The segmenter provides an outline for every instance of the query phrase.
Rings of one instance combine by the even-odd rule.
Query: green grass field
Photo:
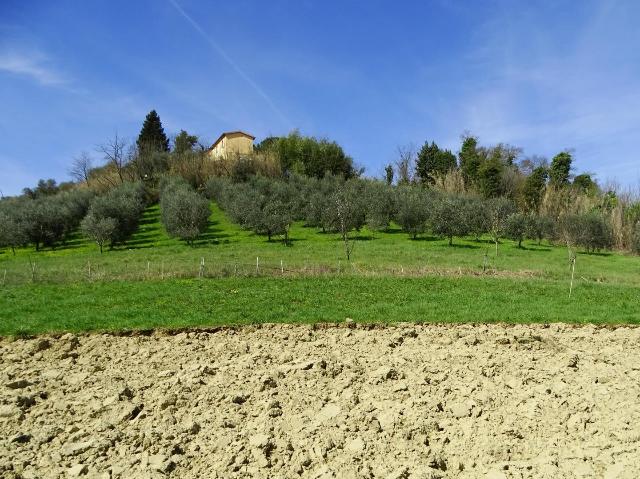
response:
[[[445,240],[426,236],[413,241],[396,227],[385,233],[359,232],[351,263],[346,262],[340,238],[296,223],[291,229],[291,247],[245,231],[230,222],[214,204],[210,224],[205,236],[193,247],[168,237],[160,224],[158,206],[148,208],[137,233],[122,247],[100,254],[96,246],[78,236],[57,250],[19,249],[14,257],[8,249],[0,253],[0,335],[38,332],[200,326],[276,321],[300,322],[341,321],[347,317],[366,322],[395,321],[553,322],[640,323],[640,258],[616,253],[578,254],[573,293],[569,300],[570,273],[567,248],[525,241],[523,250],[507,239],[500,244],[498,256],[489,240],[457,239],[451,248]],[[201,259],[205,258],[204,278],[198,278]]]

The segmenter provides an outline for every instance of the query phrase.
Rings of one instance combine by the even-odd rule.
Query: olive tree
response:
[[[355,244],[349,236],[350,232],[354,230],[358,231],[366,224],[366,207],[362,183],[357,180],[351,180],[341,184],[331,198],[328,209],[325,213],[324,221],[326,230],[335,231],[339,233],[343,243],[346,257],[349,262]]]
[[[366,225],[373,231],[382,231],[387,230],[394,214],[396,205],[393,189],[385,183],[378,181],[366,182],[365,190],[366,202]]]
[[[118,243],[125,241],[137,228],[141,216],[145,207],[144,189],[140,183],[124,183],[106,194],[102,196],[95,197],[91,203],[88,214],[93,215],[97,221],[106,218],[113,218],[116,225],[111,234],[109,241],[111,247]]]
[[[334,228],[331,224],[332,198],[337,189],[345,182],[342,178],[331,175],[326,175],[320,180],[315,179],[306,184],[306,189],[301,193],[306,199],[302,213],[306,226],[321,227],[324,233],[325,232]]]
[[[166,230],[169,235],[184,240],[190,245],[206,230],[210,213],[209,204],[208,200],[197,193],[189,186],[183,185],[165,188],[161,194],[161,219]]]
[[[527,234],[525,235],[529,238],[537,241],[538,245],[540,245],[542,240],[546,238],[550,238],[553,236],[555,227],[555,222],[547,216],[531,214],[529,217]]]
[[[488,230],[495,245],[496,256],[498,254],[498,246],[500,238],[504,235],[507,225],[507,218],[516,211],[515,204],[507,198],[502,197],[498,198],[493,198],[486,200],[485,205],[486,205],[488,222]]]
[[[448,238],[450,247],[453,243],[453,238],[466,236],[469,232],[469,226],[465,212],[465,202],[462,197],[443,195],[434,203],[430,220],[431,226],[433,233],[439,236]]]
[[[28,236],[22,223],[11,213],[0,210],[0,247],[7,247],[11,249],[13,254],[15,255],[15,248],[24,244],[28,241]]]
[[[426,230],[430,209],[431,203],[424,189],[413,186],[402,186],[397,189],[395,220],[403,230],[414,239]]]
[[[97,218],[94,214],[89,214],[81,221],[81,229],[83,234],[95,242],[99,247],[100,253],[102,254],[104,245],[112,238],[117,227],[117,219],[110,217]]]
[[[477,198],[467,198],[464,203],[464,210],[469,234],[474,236],[477,241],[479,238],[488,231],[488,218],[487,211],[484,200]]]
[[[36,251],[40,250],[40,246],[48,246],[55,248],[56,243],[62,239],[64,232],[64,212],[60,202],[44,197],[36,199],[29,199],[22,202],[20,216],[25,228],[29,241],[35,245]]]
[[[529,229],[529,224],[530,216],[517,212],[508,216],[505,227],[505,236],[510,239],[518,243],[518,248],[522,248],[522,242],[525,238]]]
[[[271,180],[264,178],[257,178],[253,185],[254,191],[253,200],[249,206],[250,213],[248,226],[258,234],[266,234],[269,242],[275,236],[282,236],[284,244],[289,244],[289,234],[290,226],[297,214],[299,201],[296,188],[287,182],[279,180]]]

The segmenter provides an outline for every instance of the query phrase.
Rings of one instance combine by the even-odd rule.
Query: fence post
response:
[[[256,257],[256,273],[258,276],[259,272],[259,257]]]
[[[281,274],[284,274],[283,264],[283,260],[281,259],[280,263],[281,269]]]
[[[569,298],[571,298],[572,294],[573,285],[576,259],[575,254],[573,254],[571,260],[571,280],[570,285]]]
[[[150,261],[147,261],[147,277],[149,276],[150,272]]]
[[[6,279],[7,271],[8,270],[4,269],[3,280],[3,287],[6,283]]]
[[[161,278],[163,281],[164,277],[164,263],[162,260],[161,265]]]
[[[31,276],[32,282],[35,282],[35,273],[36,267],[35,262],[32,262],[30,256],[29,257],[29,262],[31,270]]]

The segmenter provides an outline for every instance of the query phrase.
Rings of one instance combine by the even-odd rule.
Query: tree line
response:
[[[252,176],[245,182],[237,183],[228,178],[214,178],[207,183],[205,191],[235,222],[259,235],[265,235],[270,242],[277,235],[285,244],[289,243],[289,231],[293,221],[303,221],[305,226],[318,228],[324,232],[339,233],[345,245],[345,253],[350,256],[350,243],[364,226],[374,232],[386,231],[395,223],[413,239],[425,233],[445,238],[451,246],[456,238],[489,236],[495,245],[497,254],[501,238],[513,239],[521,248],[523,239],[531,239],[540,242],[544,239],[583,248],[590,252],[612,247],[612,230],[602,215],[594,212],[561,216],[558,220],[531,212],[519,211],[515,202],[505,197],[491,198],[447,193],[413,184],[390,185],[383,181],[358,178],[347,179],[328,175],[320,179],[295,175],[285,179],[271,179],[260,176]]]
[[[393,222],[414,238],[425,233],[447,238],[451,245],[456,237],[490,235],[497,247],[501,236],[513,239],[521,246],[523,239],[547,239],[583,247],[589,251],[607,248],[640,251],[640,203],[637,198],[616,192],[616,188],[601,188],[588,172],[572,176],[573,158],[570,151],[559,152],[550,162],[538,157],[523,158],[519,148],[508,145],[483,146],[475,136],[465,135],[457,154],[428,141],[418,150],[407,146],[399,149],[396,161],[387,165],[380,180],[363,178],[362,171],[335,141],[303,136],[297,130],[284,137],[268,137],[255,146],[255,153],[213,161],[198,137],[183,130],[170,140],[156,111],[148,113],[136,141],[130,143],[117,135],[96,148],[103,162],[95,167],[91,155],[84,153],[74,160],[70,173],[76,182],[57,184],[52,180],[40,180],[35,188],[25,188],[21,197],[0,200],[0,246],[13,247],[32,243],[36,249],[64,244],[79,230],[101,248],[121,244],[135,231],[145,206],[159,200],[164,227],[170,235],[192,243],[205,231],[209,212],[204,195],[214,199],[240,226],[270,238],[280,237],[288,244],[291,222],[301,220],[308,226],[341,234],[348,256],[352,232],[366,226],[373,231],[383,231]]]

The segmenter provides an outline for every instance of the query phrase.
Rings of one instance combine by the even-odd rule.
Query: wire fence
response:
[[[426,276],[490,276],[531,277],[540,276],[541,272],[531,271],[510,271],[500,270],[484,262],[475,267],[446,268],[431,266],[378,265],[374,266],[355,262],[339,261],[332,264],[327,263],[307,262],[288,264],[284,261],[264,260],[257,256],[253,261],[228,261],[222,262],[202,256],[198,258],[161,261],[112,262],[88,261],[72,265],[54,262],[41,262],[29,260],[24,262],[13,262],[6,267],[0,266],[0,285],[17,285],[31,283],[63,283],[96,282],[126,280],[135,281],[200,278],[255,277],[291,277],[376,276],[417,277]]]

